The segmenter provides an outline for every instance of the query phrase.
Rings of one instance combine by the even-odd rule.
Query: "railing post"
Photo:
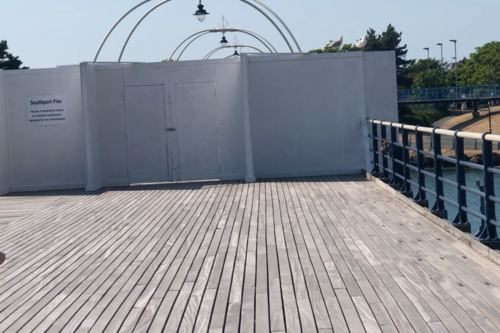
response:
[[[379,162],[379,158],[378,151],[379,153],[378,142],[378,126],[372,120],[372,142],[373,150],[374,166],[372,171],[371,174],[376,177],[379,177],[380,173]]]
[[[425,175],[421,172],[425,167],[424,162],[425,164],[424,155],[420,152],[424,150],[423,145],[423,133],[418,131],[418,125],[415,129],[416,145],[417,153],[416,157],[417,161],[418,177],[418,185],[419,183],[417,194],[414,200],[416,203],[423,207],[428,207],[428,201],[426,198],[426,193],[423,189],[425,186]]]
[[[443,177],[442,163],[439,157],[441,154],[441,135],[435,133],[436,129],[435,127],[432,132],[432,136],[434,145],[433,153],[434,151],[434,162],[435,184],[436,200],[431,210],[431,213],[443,219],[447,219],[447,211],[445,208],[444,201],[440,198],[444,197],[444,187],[443,182],[439,179]]]
[[[381,180],[387,182],[389,181],[389,177],[387,169],[388,167],[388,162],[386,156],[382,156],[382,169],[383,167],[382,173]],[[387,140],[386,126],[382,124],[381,125],[381,138]]]
[[[398,155],[399,150],[395,143],[397,143],[397,131],[396,127],[392,127],[393,123],[392,121],[390,126],[391,140],[391,153],[392,173],[392,177],[388,185],[389,185],[396,190],[398,190],[401,188],[401,184],[400,179],[397,175],[398,174],[402,175],[400,164],[395,161],[396,159],[401,160],[399,153]]]
[[[411,186],[408,181],[411,177],[410,169],[407,167],[409,164],[409,150],[405,147],[409,147],[408,132],[404,127],[405,125],[403,124],[401,132],[403,149],[402,151],[403,157],[403,170],[404,180],[400,192],[407,197],[411,198],[413,197],[413,193],[411,189]]]
[[[459,131],[461,130],[457,130],[454,136],[455,140],[456,170],[457,195],[458,211],[457,215],[452,223],[455,227],[464,232],[470,233],[471,229],[470,225],[468,222],[467,213],[461,207],[467,207],[466,194],[466,190],[462,189],[462,186],[466,186],[465,168],[460,162],[464,160],[464,139],[457,136]]]
[[[492,155],[492,142],[485,140],[485,136],[490,133],[484,133],[482,138],[484,175],[484,192],[485,196],[484,201],[484,214],[486,218],[486,221],[481,220],[481,225],[478,232],[475,235],[482,243],[494,249],[498,249],[500,244],[497,234],[497,227],[491,223],[491,220],[496,220],[495,206],[495,202],[491,201],[489,196],[494,196],[494,175],[487,170],[494,167]]]

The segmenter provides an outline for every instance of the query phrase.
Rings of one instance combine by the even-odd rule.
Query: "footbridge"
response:
[[[500,92],[500,87],[497,83],[490,85],[470,86],[448,87],[417,88],[407,89],[398,89],[398,104],[421,104],[440,103],[445,102],[449,103],[454,102],[478,102],[482,100],[486,101],[497,100]]]

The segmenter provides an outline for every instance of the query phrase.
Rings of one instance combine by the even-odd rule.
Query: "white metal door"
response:
[[[218,138],[218,130],[216,114],[216,101],[215,82],[206,82],[202,83],[188,83],[171,85],[175,94],[170,94],[172,105],[172,119],[175,130],[176,144],[174,156],[176,166],[175,179],[180,181],[214,179],[218,179],[220,172]]]
[[[127,140],[129,175],[129,184],[140,183],[163,182],[174,180],[173,174],[169,176],[168,167],[169,167],[167,151],[167,128],[165,95],[163,85],[156,85],[152,86],[141,86],[125,87],[126,114],[127,128]]]

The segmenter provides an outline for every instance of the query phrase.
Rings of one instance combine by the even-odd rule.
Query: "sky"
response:
[[[500,0],[484,0],[477,2],[462,0],[378,0],[352,0],[348,1],[318,0],[262,0],[280,16],[294,35],[303,51],[320,48],[343,34],[345,43],[354,43],[363,36],[370,27],[381,33],[392,23],[398,31],[403,32],[403,43],[408,45],[408,58],[427,58],[427,52],[422,48],[429,47],[431,57],[440,58],[440,48],[436,43],[443,43],[444,60],[450,62],[455,50],[449,39],[457,39],[458,58],[468,57],[477,47],[494,40],[500,40],[500,26],[498,22]],[[125,13],[143,0],[1,0],[0,40],[7,40],[11,53],[19,57],[29,68],[46,68],[92,61],[102,39],[114,23]],[[137,29],[124,52],[123,61],[154,62],[169,58],[173,50],[187,37],[201,30],[218,28],[223,15],[230,26],[253,31],[266,38],[280,52],[289,52],[283,38],[269,21],[257,11],[239,0],[202,0],[206,10],[210,13],[202,24],[193,15],[199,0],[172,0],[152,12]],[[128,34],[140,17],[161,0],[152,0],[127,17],[112,34],[101,52],[98,61],[117,61]],[[219,45],[221,33],[206,35],[193,42],[182,56],[182,60],[200,59]],[[247,44],[262,49],[262,44],[252,37],[239,33],[227,33],[227,39],[233,44],[235,36],[240,44]],[[215,59],[232,54],[232,50],[222,50],[214,55]]]

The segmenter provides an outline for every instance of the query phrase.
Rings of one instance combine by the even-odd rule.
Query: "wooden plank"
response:
[[[183,332],[306,332],[361,332],[500,331],[500,282],[500,268],[469,248],[465,247],[413,211],[400,215],[405,208],[385,195],[383,190],[357,176],[340,176],[268,180],[253,184],[224,182],[207,185],[185,184],[144,190],[104,191],[98,195],[73,195],[57,199],[40,197],[0,198],[0,218],[28,214],[5,228],[9,236],[0,235],[8,248],[18,252],[0,271],[0,331],[66,332],[118,332],[176,331]]]
[[[97,294],[102,294],[97,304],[93,307],[86,304],[82,307],[77,309],[76,315],[72,317],[66,328],[73,326],[80,327],[80,330],[90,330],[101,314],[108,306],[114,297],[128,281],[130,275],[122,275],[118,280],[114,279],[110,281],[112,286],[104,284],[97,290]],[[164,206],[162,205],[161,213],[157,218],[171,218],[173,224],[184,206],[182,204],[189,195],[191,193],[187,191],[179,191],[177,199],[170,203],[167,201]],[[122,264],[125,268],[132,263],[135,258],[127,252],[127,258]],[[159,259],[163,259],[171,248],[168,247],[161,250],[158,255]],[[163,269],[166,270],[165,266],[160,266],[159,270]],[[172,224],[168,223],[164,226],[172,226]],[[68,315],[71,316],[72,311],[68,311]],[[138,266],[138,262],[133,265]]]
[[[225,254],[224,263],[220,275],[219,286],[213,310],[211,322],[209,327],[209,331],[223,331],[226,324],[226,319],[231,320],[232,327],[238,326],[239,320],[239,308],[241,293],[233,294],[237,298],[231,303],[238,309],[233,309],[233,311],[237,310],[238,316],[235,318],[227,318],[226,316],[230,302],[231,283],[233,280],[233,276],[237,251],[238,247],[240,232],[242,225],[243,216],[246,205],[248,186],[244,186],[243,184],[239,184],[233,202],[233,206],[230,212],[227,223],[224,224],[225,228],[222,241],[219,247],[218,256]]]
[[[459,316],[456,314],[461,313],[465,314],[462,310],[457,310],[463,302],[457,302],[459,301],[454,302],[450,300],[446,302],[447,306],[450,310],[450,312],[455,314],[455,318],[460,321],[461,325],[468,331],[473,332],[478,330],[479,328],[472,322],[468,316]],[[447,321],[450,316],[445,313],[442,317]],[[449,327],[455,324],[453,323],[444,324]],[[410,245],[415,243],[410,242],[407,237],[407,243]],[[439,253],[439,251],[432,251],[433,255]],[[424,261],[421,266],[427,267]],[[414,242],[418,244],[418,247],[420,247],[420,243]],[[434,280],[436,280],[436,276],[434,274]],[[435,287],[433,290],[436,291]],[[405,225],[410,225],[409,223]],[[418,236],[421,238],[423,236]],[[442,250],[441,248],[437,250]],[[420,219],[417,221],[421,221]],[[389,207],[384,207],[387,208]],[[411,266],[414,267],[416,266]],[[455,297],[457,296],[452,296]]]
[[[462,327],[455,321],[452,315],[443,307],[439,301],[437,301],[425,288],[419,292],[429,303],[451,331],[463,331]],[[466,316],[458,319],[462,322],[462,326],[467,327],[469,331],[476,331],[480,328],[476,327]],[[421,284],[420,280],[417,282],[410,271],[404,266],[399,266],[414,285],[420,288]],[[441,296],[442,293],[436,289],[435,285],[430,284],[433,292],[437,292],[442,300],[446,296]],[[399,244],[405,248],[406,248],[406,242]],[[425,279],[424,281],[425,284],[429,285]],[[401,285],[401,280],[399,280]]]
[[[258,184],[251,184],[250,187],[252,195],[252,203],[250,217],[246,258],[244,276],[243,292],[241,310],[240,331],[243,333],[253,333],[255,324],[254,315],[255,317],[255,297],[256,275],[257,249],[257,236],[259,212],[259,206],[260,190]]]
[[[78,268],[75,272],[66,269],[65,274],[57,276],[57,281],[63,281],[68,274],[72,274],[71,276],[75,277],[79,275],[85,268],[89,266],[92,262],[91,260],[87,260],[88,256],[77,257],[73,255],[69,255],[65,256],[69,259],[74,260],[78,259],[81,262],[85,263],[84,267],[77,264],[74,264],[69,267]],[[47,297],[44,298],[45,302],[49,301],[54,293],[58,293],[57,289],[65,288],[68,285],[72,278],[70,278],[64,285],[62,284],[58,285],[58,283],[52,284],[47,285],[49,289],[45,288],[47,291],[43,293],[38,292],[37,297],[30,297],[28,301],[29,304],[33,304],[37,302],[47,293]],[[15,320],[23,313],[18,311],[15,316],[10,316],[9,321],[5,321],[0,325],[7,325]],[[95,247],[95,242],[88,240],[89,244],[87,250],[84,246],[83,250],[87,251]],[[50,291],[50,288],[55,286],[57,288],[53,291]],[[31,317],[29,311],[25,316]],[[22,307],[26,309],[29,307],[25,305]],[[42,303],[38,303],[37,306],[40,307]],[[25,284],[23,288],[30,286]],[[30,311],[36,311],[36,308]]]
[[[106,281],[107,283],[103,284],[112,271],[106,265],[106,261],[110,262],[115,259],[111,255],[101,264],[96,272],[92,273],[95,277],[91,277],[85,280],[92,283],[92,285],[86,289],[84,294],[77,299],[77,301],[72,304],[70,299],[68,299],[67,305],[71,304],[72,310],[65,311],[65,316],[72,318],[72,325],[75,325],[74,318],[79,318],[82,320],[81,306],[85,304],[86,300],[91,296],[95,299],[96,297],[100,299],[107,288],[111,287],[110,281]],[[147,224],[140,224],[143,229],[142,233],[132,241],[130,238],[128,242],[121,244],[121,251],[118,247],[119,253],[126,254],[126,258],[124,262],[120,260],[115,260],[112,265],[122,264],[127,262],[130,263],[136,259],[137,259],[137,251],[130,251],[135,248],[142,247],[138,244],[148,244],[148,241],[143,242],[144,239],[153,228],[155,219],[155,215],[159,214],[165,206],[163,205],[155,205],[155,208],[147,212],[145,217],[151,216],[152,223],[146,228]],[[158,253],[151,252],[145,260],[148,263],[152,262]],[[122,286],[122,291],[130,291],[131,289],[127,285],[130,281]],[[73,317],[73,312],[80,308],[79,316]],[[80,293],[73,292],[71,297],[77,297]],[[140,270],[141,264],[139,265],[132,276],[137,273],[138,269]],[[106,273],[99,276],[100,272],[104,271]],[[50,323],[46,320],[45,320],[45,326]],[[60,311],[64,310],[65,307],[61,307]],[[64,319],[58,322],[63,323]],[[100,289],[102,285],[104,289]],[[137,314],[137,310],[133,312]],[[52,329],[56,328],[53,325]],[[44,326],[42,324],[39,328]],[[129,236],[124,237],[129,238]]]
[[[266,191],[264,182],[259,182],[259,207],[258,216],[257,239],[256,283],[255,284],[255,318],[260,318],[255,324],[255,330],[261,332],[270,332],[270,318],[268,298],[267,257],[266,228],[266,211],[267,207],[266,202]]]

